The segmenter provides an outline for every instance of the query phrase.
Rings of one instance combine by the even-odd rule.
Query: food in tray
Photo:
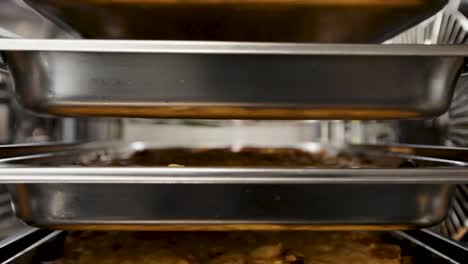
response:
[[[309,166],[332,167],[360,167],[364,166],[368,167],[372,166],[372,162],[363,156],[359,156],[342,153],[336,156],[332,156],[324,151],[314,152],[309,152],[304,150],[292,148],[269,148],[245,147],[238,151],[234,151],[228,148],[182,148],[148,149],[135,152],[128,157],[112,159],[105,154],[96,155],[93,157],[88,156],[83,159],[79,165],[97,165],[126,166],[157,166],[180,167],[213,166],[239,167],[248,166],[271,167],[292,167]]]
[[[94,39],[189,40],[261,41],[281,42],[358,43],[379,42],[396,34],[437,12],[445,5],[445,1],[437,0],[293,0],[133,0],[26,0],[30,5],[40,11],[48,10],[45,14],[61,20],[79,33],[81,37]]]
[[[239,151],[233,151],[227,148],[201,149],[192,148],[152,149],[145,150],[134,153],[129,159],[116,161],[120,164],[125,165],[131,165],[135,164],[147,166],[167,166],[171,164],[176,164],[184,166],[289,166],[313,166],[325,163],[323,152],[317,153],[310,153],[302,150],[289,148],[251,148],[244,148]]]
[[[67,236],[64,249],[64,257],[54,264],[111,264],[118,263],[133,264],[262,264],[390,264],[409,263],[407,258],[402,256],[400,246],[385,241],[380,233],[356,231],[352,232],[231,232],[197,233],[192,232],[180,233],[171,232],[167,233],[149,232],[72,232]]]

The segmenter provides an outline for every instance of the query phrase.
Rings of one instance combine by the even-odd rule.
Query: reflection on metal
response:
[[[75,38],[79,36],[63,26],[58,26],[42,16],[37,12],[35,11],[21,0],[2,0],[0,3],[0,38],[69,38]]]

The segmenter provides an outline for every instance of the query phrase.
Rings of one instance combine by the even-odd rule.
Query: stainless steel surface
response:
[[[11,79],[9,74],[5,67],[4,62],[0,54],[0,143],[7,143],[12,141],[12,129],[13,123],[12,116],[13,118],[12,107],[12,98],[13,93],[10,88],[11,88]]]
[[[0,53],[0,89],[1,95],[0,97],[4,98],[9,96],[10,95],[11,95],[10,91],[11,85],[11,78],[8,70],[2,55]]]
[[[5,185],[0,185],[0,248],[3,244],[3,240],[9,238],[9,237],[25,230],[28,227],[24,224],[17,218],[15,216],[10,198],[10,195]]]
[[[17,233],[12,235],[4,240],[0,241],[0,263],[4,264],[8,263],[23,264],[28,264],[34,261],[33,255],[37,253],[36,251],[38,247],[44,248],[43,244],[55,239],[63,232],[59,231],[40,230],[36,228],[28,227],[23,230]]]
[[[232,41],[306,42],[327,43],[360,43],[381,42],[389,38],[435,13],[446,4],[446,0],[396,1],[289,1],[276,0],[270,1],[259,0],[239,1],[206,1],[202,0],[188,1],[155,0],[136,1],[108,0],[104,1],[40,0],[26,0],[30,5],[48,17],[55,17],[71,26],[82,34],[84,38],[101,39],[215,40]]]
[[[388,144],[365,144],[355,145],[352,147],[358,148],[374,150],[386,151],[420,156],[453,160],[468,161],[468,148],[462,147],[439,146],[429,145],[406,144],[390,143]]]
[[[18,168],[0,168],[0,183],[80,183],[149,184],[239,184],[332,184],[359,184],[363,183],[376,184],[443,184],[468,183],[467,169],[459,168],[417,169],[298,169],[239,168],[228,169],[208,168],[189,169],[185,168],[127,168],[105,167],[94,168],[38,167]]]
[[[424,248],[454,264],[461,264],[465,263],[468,258],[468,248],[467,248],[456,242],[451,241],[446,238],[440,236],[428,230],[413,230],[411,231],[396,231],[397,234]]]
[[[468,19],[457,9],[463,5],[459,0],[449,0],[447,5],[443,9],[435,15],[412,28],[407,30],[393,38],[384,42],[390,44],[394,44],[398,43],[403,44],[461,44],[466,43],[468,30]]]
[[[443,116],[446,118],[440,118],[439,121],[441,127],[445,127],[447,135],[447,139],[448,143],[453,145],[460,146],[468,146],[468,141],[467,137],[468,132],[467,127],[468,129],[468,96],[468,74],[463,74],[459,79],[457,83],[454,95],[453,101],[447,114]]]
[[[468,1],[464,0],[460,0],[459,11],[466,16],[468,15]]]
[[[178,53],[189,54],[193,53],[200,54],[269,54],[273,55],[277,54],[288,55],[361,55],[412,56],[462,56],[466,55],[468,48],[466,45],[425,45],[417,44],[413,45],[403,44],[382,45],[380,44],[315,44],[293,43],[236,42],[196,41],[150,41],[128,40],[75,40],[53,39],[1,39],[0,44],[0,50],[11,51],[58,51],[97,52],[110,53],[115,52],[126,53]]]
[[[458,185],[455,191],[455,193],[450,210],[449,210],[447,218],[440,224],[431,229],[448,238],[458,241],[465,239],[468,233],[468,185]]]
[[[198,184],[194,185],[136,184],[117,185],[113,184],[62,184],[20,184],[10,187],[13,194],[17,216],[30,225],[47,227],[55,229],[137,229],[141,228],[158,229],[160,225],[264,225],[267,230],[269,225],[278,225],[285,229],[292,225],[314,226],[329,225],[359,225],[371,226],[378,230],[380,225],[393,225],[393,229],[410,228],[418,228],[436,224],[446,216],[453,186],[424,184],[417,185],[339,184],[322,185],[312,184],[290,185],[253,184]]]
[[[444,218],[448,210],[454,187],[450,183],[468,180],[466,169],[445,167],[466,165],[466,163],[419,157],[369,153],[368,157],[379,165],[386,159],[394,160],[396,165],[410,157],[420,168],[380,169],[251,168],[236,168],[120,167],[93,168],[89,167],[28,167],[28,164],[40,164],[45,162],[52,166],[59,164],[65,166],[87,152],[41,155],[35,157],[5,160],[9,165],[0,169],[0,183],[7,183],[12,194],[17,215],[31,225],[62,229],[157,229],[169,225],[199,225],[198,229],[205,229],[212,225],[220,225],[228,229],[248,229],[249,225],[256,224],[265,229],[275,226],[281,229],[294,228],[300,225],[318,228],[322,225],[364,225],[378,230],[383,225],[391,225],[395,228],[419,227],[433,225]],[[133,147],[142,146],[134,143]]]
[[[446,219],[438,225],[433,227],[432,230],[446,237],[457,241],[463,239],[468,233],[468,185],[461,184],[456,187],[454,196]],[[365,149],[369,149],[380,150],[413,155],[424,156],[455,160],[468,161],[468,148],[460,147],[433,146],[427,145],[395,144],[383,144],[379,145],[376,144],[372,145],[361,145],[355,147],[361,147]]]
[[[17,157],[27,155],[37,154],[46,152],[49,153],[55,151],[63,151],[67,149],[72,149],[80,144],[84,142],[43,142],[41,143],[30,143],[14,144],[0,145],[0,158]]]
[[[10,79],[9,73],[3,60],[2,59],[0,55],[0,90],[5,90],[9,87],[8,86]]]
[[[179,118],[313,119],[380,119],[436,116],[444,112],[449,106],[454,85],[468,47],[462,46],[354,45],[275,44],[269,43],[129,41],[0,40],[0,50],[4,50],[14,80],[19,102],[29,109],[52,114]]]
[[[0,37],[7,38],[72,38],[79,36],[67,26],[65,24],[58,21],[53,22],[41,15],[26,4],[21,0],[2,0],[0,3]]]

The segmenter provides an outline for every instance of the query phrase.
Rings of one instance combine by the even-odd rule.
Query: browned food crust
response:
[[[187,232],[183,233],[167,232],[71,232],[65,241],[64,258],[57,263],[64,264],[93,264],[98,263],[109,264],[120,263],[131,264],[135,263],[142,264],[196,264],[200,263],[215,264],[333,264],[353,263],[398,264],[402,261],[400,246],[384,242],[379,233],[355,231],[356,232],[204,232]]]
[[[149,149],[137,152],[128,157],[113,159],[109,157],[97,156],[93,158],[86,157],[77,165],[118,166],[166,166],[175,167],[186,166],[190,167],[211,166],[236,167],[256,166],[261,167],[305,167],[309,166],[320,167],[340,167],[371,166],[372,162],[364,158],[345,154],[341,154],[337,156],[331,156],[323,151],[312,153],[304,150],[292,148],[269,148],[245,147],[237,151],[227,148],[177,148]]]

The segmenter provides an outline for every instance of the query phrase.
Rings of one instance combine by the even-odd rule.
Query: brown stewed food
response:
[[[385,241],[380,233],[357,231],[351,232],[184,232],[71,232],[66,239],[64,251],[64,256],[57,264],[148,264],[392,264],[409,263],[407,258],[402,256],[399,246]]]
[[[106,154],[98,155],[94,158],[86,157],[86,159],[81,161],[81,165],[139,166],[176,166],[199,167],[203,166],[236,167],[306,167],[310,166],[319,167],[347,167],[364,166],[369,167],[373,163],[363,156],[359,156],[342,153],[336,156],[327,155],[326,151],[313,152],[292,148],[271,148],[245,147],[235,151],[229,148],[180,148],[148,149],[136,152],[127,157],[121,158],[111,158],[106,156]]]

